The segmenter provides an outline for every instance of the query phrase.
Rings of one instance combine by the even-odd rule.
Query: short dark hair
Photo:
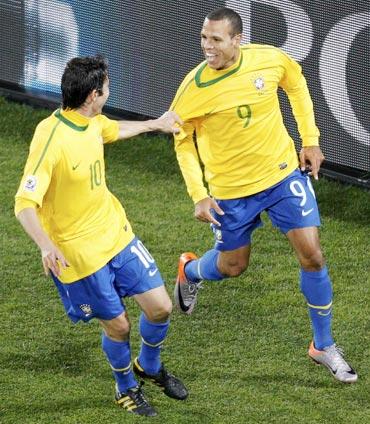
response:
[[[88,95],[95,89],[98,91],[99,95],[103,94],[102,87],[108,75],[108,61],[101,55],[95,55],[97,56],[76,57],[68,61],[62,76],[61,84],[62,98],[62,105],[63,109],[69,108],[74,109],[80,107],[85,101]]]
[[[230,8],[223,7],[210,12],[206,17],[207,19],[217,21],[224,20],[224,19],[229,21],[232,31],[232,37],[243,32],[243,27],[242,20],[239,14]]]

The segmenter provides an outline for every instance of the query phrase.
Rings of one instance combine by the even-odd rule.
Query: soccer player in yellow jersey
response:
[[[344,359],[342,351],[335,345],[331,331],[332,287],[321,250],[317,228],[320,222],[314,191],[308,173],[317,179],[320,166],[324,158],[318,144],[319,131],[315,125],[312,102],[300,66],[282,51],[271,46],[250,44],[241,46],[242,22],[240,17],[233,9],[221,8],[207,14],[201,32],[201,46],[206,60],[187,74],[178,90],[171,107],[185,122],[180,132],[174,135],[177,158],[190,196],[195,204],[195,218],[211,224],[216,245],[199,259],[195,254],[188,252],[181,255],[175,289],[175,302],[182,312],[190,314],[195,306],[198,289],[203,280],[219,280],[240,275],[248,266],[251,248],[251,233],[261,225],[260,213],[266,210],[272,223],[284,233],[296,252],[301,268],[300,275],[301,289],[307,301],[313,332],[313,340],[309,349],[309,356],[317,362],[326,366],[337,380],[348,383],[357,381],[357,374]],[[298,162],[294,144],[284,125],[277,95],[279,86],[287,93],[303,143]],[[209,194],[205,187],[199,157],[204,166],[204,178],[208,184]]]
[[[155,261],[143,244],[133,233],[122,206],[106,187],[104,160],[104,144],[127,138],[148,131],[176,132],[181,121],[174,112],[167,112],[158,119],[141,122],[119,121],[111,120],[101,114],[109,93],[109,83],[107,63],[102,56],[71,59],[64,70],[61,86],[63,99],[62,108],[54,112],[37,126],[31,145],[23,177],[16,195],[15,212],[21,224],[40,249],[45,273],[50,273],[56,285],[68,316],[74,322],[97,318],[103,327],[102,347],[112,369],[116,382],[116,402],[127,411],[141,415],[152,416],[157,414],[147,401],[135,377],[134,373],[141,379],[148,379],[161,387],[165,394],[176,399],[186,399],[187,390],[181,381],[167,372],[160,360],[160,349],[166,337],[172,305]],[[140,352],[132,367],[129,340],[130,326],[125,308],[121,298],[131,295],[142,309],[139,326],[142,342]]]

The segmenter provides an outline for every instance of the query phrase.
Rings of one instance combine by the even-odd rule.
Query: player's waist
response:
[[[123,230],[114,234],[106,234],[106,237],[89,239],[78,239],[57,245],[61,249],[70,266],[63,270],[60,279],[63,283],[71,283],[87,276],[95,272],[111,260],[115,255],[129,244],[135,236],[130,226],[126,231]]]
[[[210,194],[217,199],[233,199],[252,195],[263,191],[282,181],[286,177],[297,168],[297,162],[293,162],[284,168],[272,173],[268,173],[257,177],[246,175],[242,178],[236,180],[228,175],[222,176],[219,179],[211,178],[208,182]]]

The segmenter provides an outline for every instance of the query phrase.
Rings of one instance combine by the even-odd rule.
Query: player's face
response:
[[[102,89],[102,93],[100,96],[97,92],[97,95],[93,103],[93,116],[95,116],[102,113],[102,110],[109,96],[109,79],[107,76],[104,82]]]
[[[239,47],[241,39],[241,34],[239,34],[232,36],[232,31],[230,23],[227,19],[218,21],[210,20],[206,18],[201,31],[201,46],[209,67],[218,70],[227,68],[234,64],[238,58],[239,52]]]

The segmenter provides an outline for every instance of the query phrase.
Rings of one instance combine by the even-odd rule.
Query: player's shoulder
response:
[[[99,114],[90,119],[90,125],[95,125],[101,128],[101,129],[114,125],[118,125],[118,121],[107,116],[103,114]]]
[[[102,114],[98,114],[90,119],[90,123],[104,124],[104,123],[109,121],[110,120],[107,116]]]
[[[204,67],[206,65],[206,61],[205,60],[201,62],[198,65],[193,68],[187,73],[183,79],[182,84],[182,85],[187,84],[193,80],[194,80],[195,76],[200,68]]]
[[[250,43],[241,46],[241,50],[246,54],[251,54],[251,53],[256,56],[259,56],[264,57],[268,56],[272,58],[279,58],[283,56],[287,56],[287,55],[284,51],[277,47],[272,45],[266,44],[262,44]]]
[[[41,120],[37,125],[34,132],[33,138],[31,143],[32,149],[44,148],[45,145],[48,145],[48,149],[54,149],[58,143],[58,128],[60,121],[57,117],[56,114],[57,111],[54,111],[47,117]]]
[[[55,125],[56,123],[57,125],[58,120],[56,116],[57,109],[51,113],[51,114],[40,121],[39,122],[35,128],[46,129]]]
[[[58,119],[56,115],[56,111],[54,111],[47,117],[41,120],[37,125],[35,129],[35,134],[39,137],[48,137],[53,133],[54,133],[60,121]]]

